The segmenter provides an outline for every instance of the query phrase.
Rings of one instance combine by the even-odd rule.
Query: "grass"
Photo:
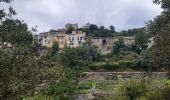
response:
[[[87,94],[91,93],[91,90],[87,89],[82,90],[82,89],[75,92],[78,94]]]
[[[31,97],[27,97],[22,100],[53,100],[53,97],[48,96],[44,95],[40,95],[42,94]]]

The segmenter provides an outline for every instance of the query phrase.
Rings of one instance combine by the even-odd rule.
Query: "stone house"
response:
[[[102,53],[102,54],[106,54],[111,53],[111,51],[113,47],[113,46],[115,43],[116,42],[120,40],[118,39],[122,39],[124,44],[127,46],[131,45],[135,42],[135,38],[133,37],[105,37],[107,38],[99,37],[92,37],[91,39],[92,45],[93,45],[97,46]]]
[[[86,34],[84,32],[80,31],[73,31],[73,32],[67,35],[67,47],[77,47],[82,46],[82,44],[86,42],[85,40]]]
[[[91,40],[92,45],[94,45],[98,47],[99,49],[99,51],[100,49],[102,53],[105,54],[111,53],[112,48],[115,42],[120,40],[116,37],[108,37],[104,38],[100,37],[92,37]]]
[[[77,24],[73,24],[67,23],[65,26],[66,31],[67,30],[71,27],[72,27],[74,31],[78,30],[78,24],[76,23]]]
[[[65,30],[58,29],[60,30],[54,30],[49,32],[41,33],[42,37],[42,46],[44,46],[50,48],[51,48],[54,42],[58,42],[59,46],[59,48],[63,48],[67,46],[67,39],[66,41],[67,37],[66,38],[67,34],[66,34]]]
[[[129,36],[131,37],[123,37],[123,41],[126,46],[127,46],[131,45],[135,43],[135,37],[133,36]]]

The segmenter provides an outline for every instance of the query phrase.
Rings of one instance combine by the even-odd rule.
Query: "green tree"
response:
[[[94,31],[98,30],[98,26],[93,24],[91,25],[90,26],[90,32],[94,32]]]
[[[140,54],[140,66],[145,69],[148,69],[149,63],[149,51],[147,50],[143,50]]]
[[[70,26],[67,30],[68,35],[69,34],[73,32],[71,31],[74,31],[74,27]]]
[[[32,31],[28,31],[28,29],[27,24],[24,23],[19,20],[7,19],[4,21],[3,20],[0,28],[1,34],[0,33],[1,42],[5,42],[9,43],[14,46],[18,46],[22,45],[23,46],[28,45],[32,43],[33,39],[31,32]]]
[[[125,47],[125,46],[122,39],[121,39],[115,43],[113,47],[112,52],[114,55],[118,55],[122,49],[123,51]]]
[[[28,95],[34,94],[36,88],[41,81],[49,79],[49,77],[47,77],[47,67],[41,63],[40,64],[41,61],[38,50],[39,50],[38,45],[33,39],[31,31],[29,31],[27,25],[21,21],[19,20],[13,20],[11,16],[15,14],[10,6],[9,11],[9,12],[6,12],[2,10],[0,10],[0,17],[1,15],[0,23],[1,21],[0,28],[0,41],[1,45],[0,50],[0,80],[1,78],[0,85],[0,99],[3,100],[19,100],[23,98],[23,96]],[[6,2],[8,3],[12,0],[0,0],[0,2]],[[9,43],[12,47],[5,46],[4,43],[5,42]]]
[[[51,55],[54,56],[59,50],[59,46],[58,42],[54,42],[52,48]]]
[[[64,50],[61,54],[60,56],[62,64],[67,67],[71,67],[71,69],[78,70],[84,69],[85,68],[94,61],[99,61],[100,59],[100,54],[96,47],[90,45],[90,44],[87,43],[85,44],[81,47],[73,48],[68,48],[64,49]]]
[[[60,74],[60,78],[52,83],[51,83],[50,87],[45,90],[44,89],[44,94],[50,96],[51,96],[56,100],[72,100],[74,96],[77,84],[77,81],[75,79],[75,73],[71,70],[67,68],[61,68],[59,73],[57,74]]]
[[[109,26],[109,27],[112,32],[116,32],[115,29],[116,28],[112,25]]]
[[[135,36],[135,44],[140,51],[141,49],[141,51],[147,48],[148,44],[147,46],[148,40],[148,38],[146,33],[141,31],[142,32],[138,32]]]
[[[104,30],[106,28],[104,26],[100,26],[100,30]]]
[[[170,68],[169,69],[170,63],[170,33],[169,35],[170,29],[170,25],[169,23],[170,19],[169,15],[170,17],[170,1],[168,0],[154,0],[154,3],[159,4],[160,4],[162,9],[163,9],[163,12],[152,21],[149,21],[147,25],[148,25],[148,29],[151,36],[154,37],[154,46],[152,46],[151,50],[150,48],[150,52],[151,56],[150,54],[151,60],[150,58],[151,63],[152,67],[153,65],[158,67],[159,69],[161,65],[161,68],[166,68],[166,70],[169,70]]]

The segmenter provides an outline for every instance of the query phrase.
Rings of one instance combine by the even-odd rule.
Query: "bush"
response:
[[[147,88],[145,84],[136,82],[135,81],[131,81],[128,85],[127,83],[125,87],[124,89],[125,89],[124,93],[128,98],[129,96],[130,100],[135,100],[140,97],[144,95],[147,91]]]
[[[160,90],[156,89],[155,89],[151,91],[150,90],[147,94],[147,98],[146,96],[147,100],[162,100],[162,94]]]
[[[119,66],[118,64],[112,64],[106,63],[103,67],[104,69],[109,70],[114,70],[120,67]]]
[[[170,100],[170,86],[167,86],[163,88],[162,91],[163,99],[166,100]]]
[[[120,62],[119,60],[119,66],[122,67],[128,67],[133,68],[137,66],[139,62],[138,60],[126,61],[121,60]]]
[[[92,83],[88,82],[86,83],[79,84],[78,89],[81,89],[79,90],[84,89],[91,89],[92,87]]]
[[[98,64],[94,63],[92,64],[87,67],[91,70],[98,70],[102,68],[102,64]]]
[[[77,84],[76,80],[74,78],[75,76],[73,72],[72,74],[72,70],[65,69],[63,72],[60,73],[62,73],[60,78],[53,83],[51,83],[51,84],[47,89],[43,90],[43,94],[54,98],[54,100],[72,100],[73,97],[77,88],[76,84]]]

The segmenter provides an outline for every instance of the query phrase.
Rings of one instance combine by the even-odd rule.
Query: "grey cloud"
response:
[[[108,27],[110,25],[114,25],[117,29],[119,31],[125,29],[137,27],[141,27],[145,25],[144,21],[147,21],[152,19],[156,16],[160,14],[161,10],[159,6],[152,3],[152,0],[15,0],[11,5],[15,8],[18,13],[17,18],[20,18],[24,20],[30,26],[39,26],[39,28],[38,28],[40,32],[45,31],[47,31],[52,28],[57,29],[55,28],[60,28],[64,27],[64,24],[69,23],[78,23],[80,27],[81,26],[82,26],[89,21],[90,22],[99,25],[104,25]]]

